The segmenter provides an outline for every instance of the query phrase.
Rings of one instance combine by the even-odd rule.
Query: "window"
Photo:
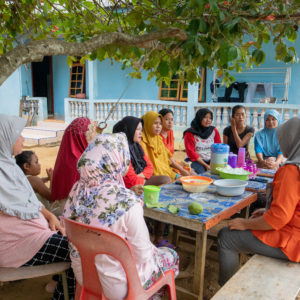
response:
[[[168,85],[164,82],[161,83],[159,91],[159,99],[162,100],[178,101],[182,101],[186,102],[188,98],[188,84],[186,80],[182,85],[180,82],[178,76],[173,76],[170,82],[170,85]],[[202,70],[201,68],[201,73],[202,79],[203,79],[199,85],[198,94],[198,101],[201,102],[205,102],[205,91],[206,75],[205,68],[203,68]]]
[[[79,60],[76,61],[78,62],[74,62],[71,69],[70,70],[70,78],[69,93],[69,97],[76,98],[78,94],[85,94],[85,65],[79,63]]]

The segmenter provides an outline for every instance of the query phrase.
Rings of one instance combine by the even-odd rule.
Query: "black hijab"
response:
[[[183,135],[185,135],[186,132],[191,132],[191,133],[200,137],[203,139],[207,139],[212,133],[215,127],[213,126],[205,127],[201,125],[201,123],[205,116],[209,113],[210,113],[213,119],[213,112],[206,108],[202,108],[197,111],[197,112],[194,119],[192,120],[190,128],[184,131]]]
[[[144,152],[140,144],[133,141],[134,136],[136,129],[140,122],[143,126],[143,121],[142,119],[131,116],[126,116],[128,117],[125,117],[114,125],[113,129],[113,133],[117,133],[122,132],[126,134],[129,146],[130,153],[131,159],[131,163],[134,169],[136,174],[140,174],[145,168],[147,164],[143,157],[144,156]]]

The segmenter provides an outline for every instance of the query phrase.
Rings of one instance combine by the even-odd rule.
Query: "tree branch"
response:
[[[150,33],[140,36],[132,36],[122,33],[114,32],[101,34],[87,41],[81,43],[73,42],[69,42],[62,40],[46,40],[34,41],[18,46],[7,53],[0,57],[0,85],[20,66],[29,62],[42,61],[45,56],[60,55],[83,56],[100,48],[111,45],[128,46],[135,46],[146,49],[150,49],[153,48],[153,41],[158,41],[162,39],[171,38],[175,37],[183,41],[187,39],[185,32],[176,28],[169,28],[164,30]]]

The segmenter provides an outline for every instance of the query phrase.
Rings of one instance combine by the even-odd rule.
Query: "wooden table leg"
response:
[[[193,285],[193,292],[198,295],[198,300],[202,300],[203,299],[204,289],[204,282],[205,264],[206,256],[207,236],[207,232],[204,226],[203,227],[203,231],[201,232],[196,232],[196,237],[195,258],[194,276]]]

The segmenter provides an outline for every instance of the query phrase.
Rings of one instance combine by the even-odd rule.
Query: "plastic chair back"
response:
[[[136,264],[129,245],[123,238],[109,231],[70,220],[71,219],[62,218],[65,226],[68,238],[77,249],[79,252],[81,260],[83,280],[81,295],[81,299],[100,299],[104,300],[106,299],[103,293],[97,270],[95,266],[95,256],[99,254],[105,254],[111,256],[120,262],[125,272],[127,279],[128,291],[125,299],[132,300],[144,300],[148,299],[167,284],[169,292],[169,299],[176,300],[176,295],[174,277],[174,272],[171,270],[164,273],[150,288],[146,290],[142,287],[136,267]]]

